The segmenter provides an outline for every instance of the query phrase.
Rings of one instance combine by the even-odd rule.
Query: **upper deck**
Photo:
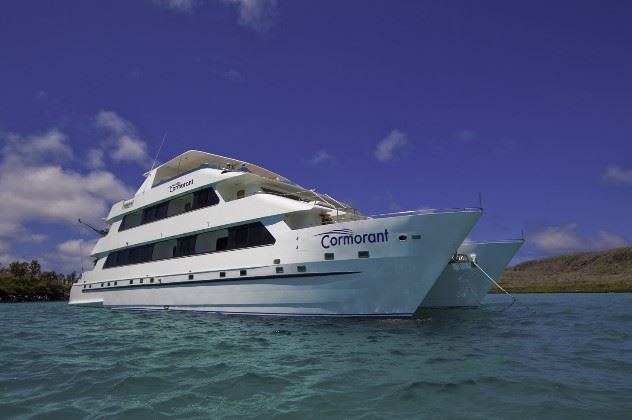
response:
[[[106,219],[109,224],[126,214],[169,198],[176,194],[183,193],[208,185],[218,184],[229,179],[235,180],[234,184],[251,184],[255,182],[262,188],[257,192],[264,192],[288,197],[300,201],[324,204],[332,209],[347,210],[351,207],[327,195],[306,189],[280,175],[259,166],[235,159],[194,150],[190,150],[168,161],[144,174],[146,179],[133,197],[129,199],[119,201],[113,205]],[[193,175],[196,179],[193,185]]]

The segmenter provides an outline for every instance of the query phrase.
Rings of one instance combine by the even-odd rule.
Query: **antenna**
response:
[[[480,192],[478,192],[479,206],[479,207],[482,211],[483,208],[482,193]]]
[[[82,243],[83,241],[80,237],[79,242],[80,251],[81,269],[82,276],[84,272],[84,266],[83,262],[84,258],[83,249]]]
[[[98,229],[88,223],[81,221],[81,219],[78,219],[78,222],[82,225],[92,230],[98,234],[102,236],[106,236],[108,234],[109,230],[107,229]]]
[[[160,152],[167,137],[168,133],[169,132],[165,132],[165,133],[163,136],[161,143],[157,152],[154,160],[151,167],[150,171],[153,170],[158,158]]]

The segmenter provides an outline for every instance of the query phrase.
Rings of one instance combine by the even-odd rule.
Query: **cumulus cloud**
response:
[[[67,138],[63,133],[56,129],[52,129],[44,133],[25,136],[11,133],[6,136],[5,141],[5,145],[2,150],[3,165],[32,164],[37,164],[41,162],[57,162],[66,160],[72,158],[73,154],[72,149],[66,144]]]
[[[238,21],[240,25],[254,30],[261,33],[265,33],[276,23],[277,17],[277,0],[223,0],[224,3],[232,5],[237,8],[239,14]]]
[[[68,163],[72,163],[73,152],[67,142],[67,137],[58,130],[51,130],[43,134],[26,136],[11,134],[5,137],[6,144],[0,152],[0,235],[0,239],[4,244],[4,255],[8,259],[12,244],[21,242],[40,243],[48,239],[45,235],[28,231],[29,222],[48,223],[76,224],[77,217],[95,221],[105,216],[111,203],[133,195],[133,191],[110,172],[100,169],[82,173],[65,167]]]
[[[333,157],[325,150],[319,150],[309,161],[310,164],[315,165],[332,161]]]
[[[627,241],[623,238],[617,235],[607,231],[600,230],[594,238],[591,238],[591,247],[595,249],[607,249],[624,247],[628,245]]]
[[[407,135],[399,130],[394,129],[383,139],[379,142],[374,152],[375,157],[382,162],[392,159],[396,151],[407,145],[408,141]]]
[[[160,7],[171,10],[179,12],[187,13],[191,13],[198,4],[198,0],[153,0],[154,4],[158,5]]]
[[[604,173],[603,178],[606,181],[614,184],[627,185],[632,185],[632,169],[623,169],[616,165],[611,165],[606,168],[606,172]]]
[[[563,252],[565,251],[578,250],[582,246],[582,241],[576,231],[577,224],[570,224],[561,227],[553,226],[545,227],[545,228],[529,236],[528,240],[540,250],[549,253]]]
[[[104,151],[100,149],[92,149],[88,151],[86,158],[86,163],[89,168],[96,169],[102,168],[105,165],[104,160]]]
[[[553,254],[576,251],[597,251],[626,246],[627,242],[625,239],[613,233],[603,230],[599,230],[596,235],[588,236],[581,236],[577,231],[577,224],[574,223],[563,226],[550,226],[540,229],[527,237],[527,241],[539,250],[548,254]]]
[[[101,110],[96,117],[96,123],[97,127],[104,129],[110,134],[109,142],[111,146],[109,154],[112,159],[119,162],[124,161],[137,163],[143,166],[149,166],[151,163],[151,159],[147,152],[147,144],[138,137],[136,129],[133,124],[120,116],[116,112]]]

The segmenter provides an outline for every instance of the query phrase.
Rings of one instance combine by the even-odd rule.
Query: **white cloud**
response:
[[[101,168],[105,165],[104,162],[104,151],[100,149],[92,149],[88,151],[86,158],[86,163],[89,168],[96,169]]]
[[[389,160],[392,158],[396,150],[400,149],[405,146],[408,142],[407,135],[400,131],[395,129],[390,132],[388,136],[381,140],[378,144],[374,153],[376,158],[381,162]]]
[[[198,0],[152,0],[155,4],[163,8],[175,11],[187,13],[191,13],[198,4]]]
[[[603,176],[604,180],[615,184],[632,185],[632,169],[623,169],[616,165],[611,165],[607,167],[606,171]]]
[[[48,254],[45,258],[47,260],[54,260],[57,267],[63,272],[80,271],[82,266],[86,270],[91,269],[93,265],[90,257],[90,253],[96,243],[96,239],[90,240],[78,239],[74,239],[60,243],[56,246],[55,251]]]
[[[6,258],[10,257],[11,245],[18,243],[40,243],[48,239],[46,235],[27,230],[28,222],[75,224],[77,219],[98,220],[105,216],[112,202],[132,196],[134,192],[110,172],[103,170],[92,170],[86,173],[82,173],[63,167],[70,162],[73,154],[65,135],[56,129],[40,135],[20,136],[11,133],[6,139],[6,145],[0,152],[0,240],[5,244],[3,252]],[[57,160],[47,158],[47,156],[58,156]]]
[[[315,165],[332,161],[333,157],[325,150],[321,150],[316,153],[316,155],[309,160],[309,164]]]
[[[588,236],[581,236],[577,231],[577,224],[572,223],[562,227],[554,226],[548,226],[527,237],[528,243],[532,244],[539,250],[549,254],[553,254],[576,251],[595,251],[627,246],[627,241],[623,238],[610,232],[603,230],[599,230],[596,235]]]
[[[223,0],[225,3],[233,5],[237,8],[239,13],[238,22],[241,26],[247,27],[261,33],[265,33],[276,23],[277,17],[277,0]]]
[[[576,250],[582,248],[582,240],[576,232],[577,224],[570,224],[562,227],[550,226],[543,229],[528,237],[529,242],[533,244],[540,250],[549,253],[553,253]]]
[[[66,160],[72,158],[73,154],[72,150],[66,143],[67,138],[63,133],[56,129],[52,129],[42,134],[38,134],[27,136],[22,136],[12,133],[7,135],[5,145],[2,150],[4,164],[12,165],[17,164],[36,164],[44,162],[57,162]]]
[[[151,159],[147,152],[147,144],[138,137],[136,130],[133,124],[120,116],[116,112],[101,110],[96,117],[96,125],[100,128],[107,130],[110,134],[110,143],[112,147],[109,154],[112,159],[119,162],[124,161],[131,162],[135,162],[143,166],[149,166],[151,163]]]
[[[627,241],[623,238],[617,235],[607,231],[601,230],[597,232],[596,237],[591,240],[592,248],[597,249],[601,249],[605,250],[608,249],[624,247],[628,245]]]

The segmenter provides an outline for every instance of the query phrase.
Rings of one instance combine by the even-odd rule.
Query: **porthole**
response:
[[[398,239],[401,241],[406,241],[407,239],[407,235],[403,234],[402,234],[398,236]]]

